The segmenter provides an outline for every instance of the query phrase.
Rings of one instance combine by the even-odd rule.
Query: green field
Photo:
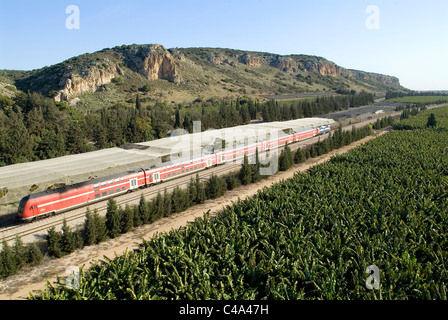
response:
[[[409,118],[396,123],[394,127],[397,129],[415,129],[419,128],[421,129],[425,128],[428,120],[428,117],[432,114],[434,114],[437,122],[437,127],[440,129],[448,129],[448,104],[447,106],[437,107],[439,108],[430,109],[422,111],[416,116],[410,116]]]
[[[447,130],[418,129],[391,132],[345,154],[334,157],[329,161],[270,188],[265,188],[252,198],[242,201],[226,209],[215,218],[198,219],[184,229],[160,235],[143,244],[140,252],[133,252],[112,260],[104,261],[82,274],[80,290],[67,289],[63,285],[48,288],[39,298],[48,299],[447,299],[448,279],[448,240],[446,236],[448,232],[448,134]],[[366,267],[376,265],[380,271],[379,290],[366,289]]]
[[[439,104],[448,102],[448,96],[408,96],[410,97],[406,97],[394,98],[387,101],[393,102],[406,103],[410,103],[420,105]]]

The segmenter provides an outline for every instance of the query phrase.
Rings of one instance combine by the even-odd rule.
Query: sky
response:
[[[167,48],[206,47],[215,47],[274,53],[283,55],[294,54],[306,54],[324,57],[342,67],[396,76],[404,87],[414,90],[448,90],[448,1],[444,0],[332,0],[303,1],[299,0],[162,0],[89,0],[51,0],[43,1],[20,0],[8,1],[0,0],[0,69],[31,70],[53,65],[75,56],[125,44],[161,44]],[[68,10],[74,5],[79,11]]]

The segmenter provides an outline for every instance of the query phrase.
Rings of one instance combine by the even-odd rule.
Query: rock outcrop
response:
[[[124,73],[119,66],[114,63],[101,68],[101,69],[95,66],[90,68],[82,69],[79,74],[74,73],[67,71],[64,76],[60,79],[59,86],[61,88],[53,98],[57,101],[68,101],[72,96],[80,94],[96,92],[100,86],[110,83],[114,78]]]
[[[239,57],[238,61],[243,64],[247,65],[248,67],[252,67],[256,68],[261,67],[262,63],[263,63],[261,59],[256,57],[254,57],[246,53]]]
[[[176,64],[175,60],[169,51],[165,49],[162,45],[140,45],[138,46],[131,46],[125,47],[122,51],[124,58],[124,60],[130,69],[144,76],[149,80],[164,79],[173,82],[179,82],[179,76],[176,69]]]
[[[160,45],[134,45],[132,46],[119,47],[109,50],[114,50],[120,54],[120,59],[129,69],[140,74],[149,80],[163,79],[176,83],[180,82],[180,78],[177,72],[176,63],[170,52]],[[100,89],[104,85],[110,83],[114,78],[125,75],[124,69],[120,67],[123,63],[117,62],[113,63],[109,61],[101,64],[97,63],[92,63],[87,67],[83,67],[77,72],[73,72],[70,67],[66,68],[64,75],[60,78],[59,85],[59,89],[54,97],[55,101],[68,101],[71,97],[79,94],[95,92]]]

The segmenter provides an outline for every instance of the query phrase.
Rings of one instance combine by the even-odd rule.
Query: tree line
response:
[[[83,112],[62,102],[56,102],[37,93],[26,93],[20,92],[14,98],[0,99],[0,166],[4,166],[19,163],[53,158],[71,154],[76,154],[133,143],[163,138],[174,129],[184,129],[191,133],[194,121],[201,121],[201,131],[211,128],[217,129],[239,125],[247,124],[252,120],[263,118],[265,122],[282,121],[320,115],[366,104],[373,102],[373,94],[364,93],[339,96],[319,97],[314,100],[298,100],[287,103],[271,100],[264,102],[252,99],[211,99],[204,101],[197,99],[191,103],[183,103],[173,106],[159,101],[153,105],[144,105],[139,96],[135,96],[135,103],[131,106],[118,103],[100,110]]]
[[[150,224],[160,219],[183,211],[194,205],[203,203],[206,199],[213,199],[221,196],[227,191],[227,182],[228,176],[224,178],[213,174],[207,182],[200,181],[199,174],[195,179],[191,178],[187,188],[183,189],[178,186],[174,188],[172,192],[165,190],[149,201],[142,195],[138,205],[129,205],[127,204],[123,207],[117,205],[116,200],[112,198],[108,200],[106,214],[104,218],[100,216],[97,210],[91,211],[87,208],[84,226],[79,230],[73,230],[64,223],[60,232],[57,232],[54,227],[49,230],[47,234],[47,240],[48,246],[47,251],[50,257],[55,258],[59,258],[85,246],[95,245],[108,239],[112,239],[129,232],[136,228],[146,224]]]
[[[448,96],[448,92],[442,91],[409,91],[405,92],[401,91],[387,91],[385,96],[386,100],[396,98],[406,97],[415,96]]]

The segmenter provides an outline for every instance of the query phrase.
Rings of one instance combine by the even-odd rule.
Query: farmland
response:
[[[448,101],[448,97],[446,96],[407,96],[405,97],[394,98],[387,101],[390,101],[388,102],[406,103],[415,104],[419,106],[427,105],[432,104],[438,104],[447,103]]]
[[[410,116],[409,118],[399,122],[395,126],[396,129],[417,129],[417,128],[421,129],[425,128],[428,120],[428,117],[432,114],[434,114],[436,119],[438,123],[438,128],[445,130],[448,128],[448,105],[438,108],[425,110],[421,112],[418,116]]]
[[[394,131],[311,169],[306,173],[264,189],[255,196],[236,203],[214,218],[200,218],[185,228],[157,236],[143,243],[139,252],[131,252],[113,260],[100,261],[98,265],[82,273],[80,290],[68,289],[61,285],[48,288],[34,298],[51,299],[447,299],[447,253],[448,169],[447,148],[448,130],[418,129],[409,131]],[[371,265],[377,265],[381,274],[379,290],[368,290],[365,285],[368,274],[364,271]]]

